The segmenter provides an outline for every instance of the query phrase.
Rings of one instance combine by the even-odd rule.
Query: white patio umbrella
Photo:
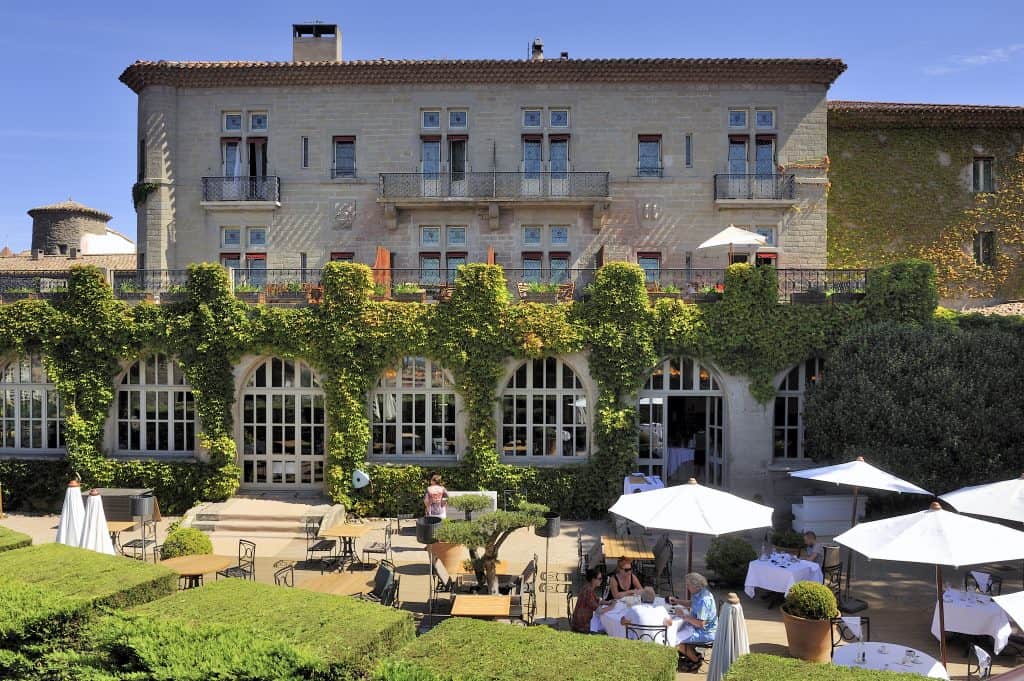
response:
[[[1010,618],[1017,622],[1018,626],[1024,627],[1024,591],[998,596],[992,596],[993,600],[1005,611]]]
[[[986,484],[966,487],[938,496],[944,501],[961,513],[1004,519],[1024,523],[1024,473],[1019,478]]]
[[[859,489],[864,488],[903,493],[922,494],[932,496],[930,492],[866,463],[863,457],[858,456],[854,461],[840,464],[792,472],[788,474],[792,477],[832,483],[853,487],[853,505],[851,519],[851,528],[857,524],[857,505]],[[863,609],[863,605],[854,606],[849,600],[849,587],[852,575],[852,554],[848,554],[847,562],[846,611],[855,611]]]
[[[742,606],[736,593],[729,593],[720,611],[716,632],[714,650],[707,676],[707,681],[720,681],[728,671],[732,663],[741,656],[750,653],[749,639]]]
[[[945,636],[942,567],[948,565],[953,567],[1024,558],[1024,533],[993,523],[943,510],[938,502],[932,502],[929,510],[861,524],[836,537],[835,541],[872,559],[935,565],[935,582],[939,616],[941,658],[944,666],[948,663]]]
[[[609,511],[651,530],[687,532],[688,536],[688,555],[687,572],[692,572],[692,533],[716,536],[749,529],[771,526],[773,509],[720,490],[700,485],[691,477],[686,484],[621,496]]]
[[[76,547],[80,545],[82,530],[84,526],[85,511],[80,488],[80,483],[76,480],[71,480],[68,484],[57,530],[56,542],[67,545]]]
[[[80,547],[86,549],[109,555],[116,555],[107,525],[103,504],[99,489],[94,488],[90,492],[85,512],[84,527],[82,533]]]
[[[742,229],[730,223],[730,226],[701,243],[696,250],[706,250],[715,248],[728,247],[729,259],[731,263],[734,246],[746,247],[766,246],[766,238],[759,234]]]

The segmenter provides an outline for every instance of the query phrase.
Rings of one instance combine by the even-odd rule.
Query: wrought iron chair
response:
[[[240,539],[238,546],[238,564],[216,572],[217,580],[221,576],[228,578],[241,578],[255,581],[255,543],[248,540]]]
[[[573,615],[577,600],[577,593],[572,590],[566,591],[566,615],[569,628],[571,629]]]
[[[158,524],[156,520],[145,520],[141,526],[141,537],[125,542],[120,545],[120,551],[122,555],[143,561],[148,550],[157,546],[157,526]],[[153,560],[158,560],[155,556]]]
[[[524,592],[518,595],[511,596],[509,614],[510,620],[513,621],[519,620],[528,626],[533,624],[535,617],[537,605],[537,601],[536,592]]]
[[[973,591],[984,594],[996,596],[1001,595],[1002,583],[1002,577],[988,572],[968,571],[964,577],[964,591]],[[988,576],[988,583],[986,587],[982,588],[974,572]]]
[[[967,679],[990,679],[992,662],[991,655],[985,650],[976,645],[972,645],[968,651],[967,660]]]
[[[667,625],[644,625],[628,623],[625,626],[626,640],[646,641],[656,643],[663,645],[668,645],[667,630]]]
[[[277,570],[274,574],[274,582],[276,586],[295,587],[294,565],[288,565]]]
[[[313,522],[309,522],[305,525],[306,545],[306,563],[316,560],[322,563],[324,559],[323,557],[317,558],[317,554],[326,555],[329,559],[335,557],[337,549],[337,542],[333,539],[319,538],[320,523]]]
[[[674,546],[671,540],[667,540],[660,545],[660,551],[656,547],[654,565],[652,578],[655,591],[659,591],[662,579],[666,580],[668,588],[672,596],[676,596],[672,575],[674,556]]]
[[[386,605],[390,605],[394,599],[394,584],[396,580],[396,570],[394,564],[385,558],[378,561],[378,566],[374,578],[374,585],[370,592],[354,594],[357,598]]]
[[[842,617],[832,618],[831,641],[832,654],[834,655],[835,648],[842,644],[849,643],[856,641],[870,641],[870,617],[863,616],[859,618],[861,631],[859,636],[846,622]]]
[[[824,585],[832,591],[838,602],[842,591],[843,569],[842,563],[826,566],[822,569]]]
[[[370,554],[382,556],[393,561],[392,546],[393,527],[389,521],[386,525],[384,531],[384,538],[382,542],[373,542],[367,545],[363,549],[363,563],[369,565],[370,563],[368,556]]]

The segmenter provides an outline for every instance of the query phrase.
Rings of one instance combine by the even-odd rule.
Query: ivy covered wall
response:
[[[0,357],[36,351],[43,355],[66,410],[66,459],[58,462],[0,459],[0,475],[7,505],[61,494],[68,475],[76,471],[88,485],[155,487],[165,509],[178,513],[199,500],[222,500],[236,491],[239,477],[233,433],[234,366],[246,353],[305,359],[322,374],[328,424],[326,491],[333,499],[352,505],[365,514],[416,510],[428,471],[415,465],[371,465],[371,489],[354,491],[348,485],[353,468],[366,466],[370,440],[366,395],[383,370],[409,355],[424,355],[450,371],[468,416],[467,448],[446,475],[452,488],[509,490],[546,503],[567,516],[580,517],[602,513],[614,499],[622,477],[632,469],[637,451],[635,393],[657,361],[668,355],[689,356],[750,380],[750,392],[764,404],[774,395],[773,376],[812,354],[827,355],[843,333],[866,320],[920,321],[931,317],[935,305],[934,270],[927,263],[909,262],[871,272],[864,302],[853,305],[789,305],[777,303],[778,283],[773,268],[729,267],[723,301],[699,306],[669,299],[650,307],[640,267],[616,262],[599,270],[584,302],[567,305],[511,304],[502,268],[479,264],[460,267],[451,301],[434,305],[371,301],[372,275],[367,266],[333,262],[323,270],[324,300],[320,305],[293,310],[249,305],[232,297],[225,269],[213,264],[192,265],[183,303],[130,307],[114,298],[100,271],[86,266],[73,270],[66,298],[0,305]],[[502,464],[495,442],[498,380],[507,360],[589,352],[590,372],[599,390],[594,419],[594,449],[586,464],[551,469]],[[202,462],[113,459],[102,450],[102,436],[120,363],[159,351],[177,358],[193,390],[202,427]]]

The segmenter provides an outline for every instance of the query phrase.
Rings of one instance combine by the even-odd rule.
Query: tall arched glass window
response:
[[[406,455],[411,456],[454,456],[456,452],[456,419],[455,394],[451,379],[441,367],[424,357],[405,357],[398,366],[387,369],[382,375],[370,396],[371,407],[371,453],[376,456]]]
[[[134,362],[125,373],[117,390],[117,450],[128,453],[193,453],[195,449],[195,411],[193,394],[177,361],[162,354],[156,354]]]
[[[59,450],[64,448],[62,431],[64,414],[59,394],[49,379],[42,359],[36,354],[16,358],[0,366],[0,449],[12,451],[24,451]]]
[[[779,459],[795,459],[804,457],[804,423],[803,414],[806,389],[823,379],[824,361],[821,357],[812,357],[793,368],[782,381],[775,399],[773,438],[773,457]]]
[[[243,483],[258,486],[297,486],[322,484],[324,475],[326,430],[324,394],[319,379],[309,365],[301,361],[275,358],[263,360],[248,377],[242,397],[242,453]]]
[[[574,457],[587,455],[589,414],[587,398],[580,379],[569,365],[555,357],[529,360],[521,364],[509,380],[501,397],[502,412],[501,439],[502,454],[507,457]]]

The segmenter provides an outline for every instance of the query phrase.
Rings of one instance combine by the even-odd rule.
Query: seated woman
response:
[[[689,606],[689,613],[680,613],[684,622],[693,628],[693,632],[687,637],[679,641],[679,651],[685,659],[683,661],[689,671],[698,670],[704,658],[692,644],[714,642],[717,625],[717,609],[714,597],[708,587],[707,579],[697,573],[690,573],[685,576],[685,585],[689,600],[670,599],[671,603]]]
[[[591,623],[594,614],[602,605],[602,601],[598,594],[604,578],[603,572],[597,568],[589,568],[585,574],[586,582],[578,595],[575,607],[572,614],[570,624],[571,630],[580,633],[588,633],[592,632]]]
[[[610,594],[613,599],[619,599],[623,597],[639,594],[642,590],[642,586],[638,578],[632,571],[632,559],[625,557],[621,557],[618,561],[616,569],[609,578]]]

